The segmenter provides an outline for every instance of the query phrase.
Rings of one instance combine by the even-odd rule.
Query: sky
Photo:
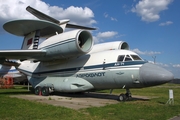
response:
[[[9,49],[20,49],[23,41],[22,37],[15,36],[8,33],[3,29],[3,24],[8,21],[18,19],[38,19],[26,11],[26,7],[30,6],[49,15],[54,18],[59,20],[66,19],[70,19],[70,23],[93,27],[98,29],[94,31],[91,31],[95,44],[106,42],[117,41],[126,41],[129,45],[131,50],[137,53],[144,59],[151,62],[155,61],[155,63],[167,69],[173,73],[176,78],[180,78],[180,15],[178,11],[180,11],[180,0],[112,0],[93,0],[90,1],[84,0],[22,0],[0,0],[0,50]]]

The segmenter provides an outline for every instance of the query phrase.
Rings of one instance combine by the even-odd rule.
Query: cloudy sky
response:
[[[176,78],[180,78],[180,17],[179,10],[180,0],[113,0],[113,2],[109,0],[95,0],[91,1],[79,0],[71,1],[73,0],[0,0],[0,41],[0,49],[20,49],[22,42],[23,38],[12,35],[4,31],[2,26],[6,22],[10,20],[19,19],[37,19],[32,15],[25,10],[26,7],[29,6],[33,7],[55,18],[60,20],[65,19],[70,19],[70,22],[73,23],[97,28],[98,29],[92,32],[96,45],[98,43],[121,40],[128,42],[130,46],[131,50],[137,53],[144,59],[151,61],[155,60],[157,64],[162,66],[173,72]]]

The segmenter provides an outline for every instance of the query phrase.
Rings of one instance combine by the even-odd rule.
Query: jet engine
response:
[[[92,48],[94,41],[93,41],[91,33],[85,30],[74,30],[72,31],[66,32],[59,34],[56,35],[49,38],[42,43],[41,44],[39,47],[39,49],[46,50],[46,52],[47,52],[44,60],[55,59],[62,59],[77,56],[85,54],[89,52]]]
[[[94,45],[93,50],[89,53],[101,52],[102,51],[111,50],[115,50],[122,49],[129,50],[129,46],[127,42],[121,41],[115,41],[113,42],[102,43],[100,44]]]

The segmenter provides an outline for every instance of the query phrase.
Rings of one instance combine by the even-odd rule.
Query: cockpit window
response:
[[[135,55],[131,55],[131,57],[135,60],[142,60],[139,56]]]
[[[118,61],[122,62],[124,59],[125,55],[119,55],[117,61]]]
[[[119,62],[128,61],[132,61],[132,58],[128,55],[119,55],[117,61]]]
[[[125,61],[132,61],[131,57],[128,55],[126,55]]]

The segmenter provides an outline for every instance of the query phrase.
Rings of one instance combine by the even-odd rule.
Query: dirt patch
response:
[[[119,103],[118,99],[117,101],[118,95],[113,95],[101,93],[94,93],[94,92],[92,93],[74,94],[62,94],[47,96],[28,95],[12,95],[9,97],[14,97],[23,99],[28,100],[36,101],[38,102],[50,104],[56,106],[61,106],[77,110],[82,108],[86,108],[94,106],[97,107],[104,106],[110,104],[115,104]],[[138,98],[135,96],[133,96],[133,99],[139,99],[146,100],[150,99],[146,97],[141,97],[141,99],[139,95]]]

